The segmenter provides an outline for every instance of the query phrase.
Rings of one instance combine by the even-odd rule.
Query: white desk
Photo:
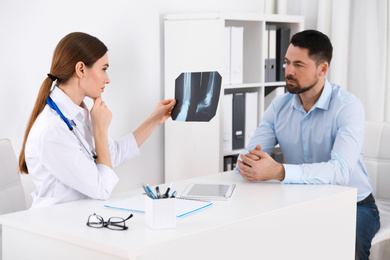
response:
[[[173,189],[177,190],[179,195],[183,192],[188,183],[236,183],[236,189],[231,200],[227,202],[214,202],[212,206],[191,215],[177,219],[176,229],[152,230],[145,225],[143,213],[133,213],[134,217],[127,222],[129,229],[125,231],[113,231],[105,228],[96,229],[86,226],[87,217],[94,212],[106,219],[112,216],[128,217],[129,212],[104,207],[105,201],[85,200],[62,204],[45,208],[29,210],[0,216],[0,222],[3,226],[3,259],[120,259],[301,259],[340,259],[345,260],[354,259],[356,204],[356,189],[330,185],[283,185],[271,182],[263,183],[248,182],[235,172],[225,172],[174,183]],[[115,201],[141,193],[142,188],[113,196],[109,201]]]

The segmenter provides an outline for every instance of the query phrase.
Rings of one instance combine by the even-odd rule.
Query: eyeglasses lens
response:
[[[95,214],[93,215],[91,215],[88,220],[88,226],[93,227],[103,227],[104,223],[104,219],[103,221],[102,217],[99,216]]]
[[[127,226],[125,224],[125,220],[123,218],[113,217],[108,220],[107,225],[108,228],[116,230],[120,230],[127,229]]]

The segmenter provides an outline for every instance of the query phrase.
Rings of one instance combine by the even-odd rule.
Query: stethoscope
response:
[[[84,142],[88,143],[83,136],[83,139],[86,141],[82,142],[84,141],[79,137],[82,136],[81,132],[78,130],[74,121],[69,119],[65,117],[56,104],[49,96],[46,101],[50,108],[54,109],[60,116],[64,122],[65,122],[69,129],[76,137],[79,141],[79,142],[88,154],[95,160],[97,159],[97,156],[95,150],[88,144],[91,150],[87,149],[87,148]],[[74,131],[75,128],[78,131]]]

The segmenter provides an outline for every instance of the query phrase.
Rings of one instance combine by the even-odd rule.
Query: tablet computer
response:
[[[205,184],[191,183],[193,184],[189,184],[181,196],[181,198],[193,199],[208,200],[228,200],[231,198],[236,186],[235,184]]]

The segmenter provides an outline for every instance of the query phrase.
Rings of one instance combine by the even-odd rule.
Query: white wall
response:
[[[163,97],[163,15],[170,13],[209,12],[248,12],[263,13],[265,0],[195,0],[191,1],[179,0],[115,0],[111,1],[93,0],[65,0],[61,1],[43,0],[0,0],[0,138],[10,138],[18,156],[19,155],[26,125],[41,84],[50,69],[52,54],[57,43],[65,35],[74,31],[82,31],[96,36],[109,47],[110,68],[108,72],[111,80],[103,96],[113,114],[113,118],[110,129],[110,135],[114,138],[118,138],[135,129],[153,110],[155,106]],[[164,154],[163,127],[160,126],[141,148],[141,156],[116,169],[121,181],[114,191],[116,192],[138,187],[142,181],[152,185],[163,182],[163,173]],[[23,177],[28,194],[33,187],[29,178]],[[29,193],[26,198],[30,200]]]

